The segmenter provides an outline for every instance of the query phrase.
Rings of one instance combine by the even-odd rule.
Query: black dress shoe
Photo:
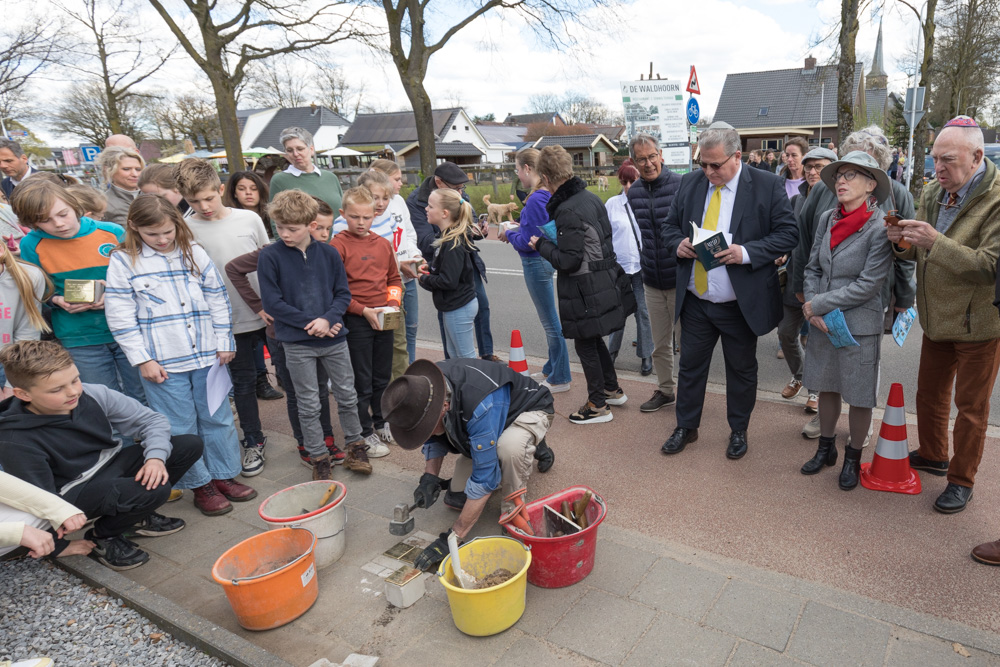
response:
[[[967,504],[971,500],[973,493],[973,488],[959,485],[949,482],[946,488],[937,499],[934,504],[934,509],[942,513],[956,513],[964,510]]]
[[[652,374],[653,370],[652,359],[648,357],[642,360],[640,372],[642,376],[647,376]]]
[[[687,444],[695,442],[698,438],[698,429],[694,428],[690,429],[681,427],[676,427],[672,434],[661,448],[662,453],[668,455],[680,453],[685,448]]]
[[[732,431],[729,440],[729,444],[726,451],[726,457],[733,460],[741,459],[746,453],[748,448],[747,435],[747,431]]]
[[[911,468],[924,471],[936,476],[946,476],[949,466],[949,461],[933,461],[918,455],[916,451],[911,451],[909,454],[909,464]]]
[[[818,448],[815,455],[801,467],[800,472],[804,475],[813,475],[819,473],[825,466],[832,466],[836,463],[838,455],[836,447],[836,437],[826,438],[820,435]]]

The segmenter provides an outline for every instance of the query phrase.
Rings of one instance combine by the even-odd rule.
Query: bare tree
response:
[[[860,0],[841,0],[841,15],[838,44],[839,58],[837,67],[838,83],[837,95],[838,123],[838,135],[841,142],[854,130],[854,109],[856,57],[856,39],[860,27],[858,17]]]
[[[414,113],[421,158],[421,168],[424,174],[432,173],[436,163],[435,140],[431,101],[424,85],[430,58],[444,47],[451,38],[468,25],[493,10],[517,13],[527,20],[539,36],[566,49],[576,45],[575,37],[565,30],[569,24],[580,25],[588,8],[604,6],[606,0],[452,0],[446,5],[442,4],[441,22],[445,27],[443,33],[435,39],[428,32],[427,20],[428,12],[433,12],[430,0],[381,0],[386,16],[389,32],[389,50]],[[610,20],[604,25],[613,25]]]
[[[563,100],[557,95],[553,93],[542,93],[529,96],[527,103],[529,113],[544,113],[557,112],[562,110]]]
[[[139,87],[162,68],[177,49],[158,48],[149,37],[149,30],[141,27],[135,19],[135,6],[131,0],[73,0],[71,4],[57,4],[60,8],[83,32],[88,48],[77,48],[78,54],[67,60],[66,66],[84,75],[99,86],[105,99],[100,106],[107,119],[100,124],[107,127],[110,134],[131,134],[137,124],[125,118],[125,111],[136,106],[133,98],[149,94],[140,91]],[[96,87],[89,85],[78,85],[74,95],[91,99]],[[97,106],[89,103],[88,111],[96,111]],[[103,145],[104,136],[97,143]],[[62,110],[72,112],[63,105]],[[95,119],[89,126],[97,124]]]
[[[147,117],[144,108],[138,102],[144,95],[127,96],[115,102],[116,107],[114,113],[110,110],[106,90],[100,81],[94,80],[73,85],[61,104],[48,114],[52,128],[64,134],[81,137],[94,144],[102,146],[109,135],[117,133],[126,134],[139,142],[147,135]],[[117,117],[116,124],[112,127],[111,120],[112,116]]]
[[[923,40],[918,87],[924,87],[926,99],[930,99],[932,93],[930,77],[935,63],[935,34],[936,28],[935,17],[938,0],[926,0],[926,15],[921,15],[921,9],[905,0],[898,0],[901,4],[910,9],[921,23]],[[910,191],[915,201],[919,202],[923,187],[923,181],[922,174],[926,140],[929,124],[926,114],[913,130],[913,153],[908,157],[914,174],[910,182]]]
[[[563,101],[560,110],[566,123],[609,124],[614,120],[614,114],[607,106],[591,97],[582,93],[568,93]]]
[[[301,53],[317,47],[349,40],[368,42],[376,35],[374,29],[355,16],[357,7],[339,0],[305,8],[300,0],[242,0],[219,7],[217,0],[180,0],[194,20],[194,26],[184,27],[176,12],[167,8],[165,0],[148,0],[167,25],[187,53],[207,76],[212,86],[224,144],[229,164],[242,164],[242,150],[236,112],[236,95],[245,79],[248,65],[284,54]],[[196,32],[200,40],[189,37],[190,32]],[[228,7],[234,7],[234,12],[224,12]],[[278,42],[270,42],[272,36],[277,36]]]
[[[311,101],[308,89],[309,78],[298,72],[288,57],[277,57],[260,62],[248,68],[246,76],[247,84],[240,98],[245,99],[252,104],[264,108],[278,107],[283,108],[301,107]]]
[[[58,60],[61,52],[56,38],[61,27],[58,21],[51,18],[44,18],[22,11],[23,7],[19,5],[17,9],[11,8],[5,15],[5,26],[0,31],[0,112],[6,117],[13,115],[14,110],[23,105],[25,88],[32,77]],[[24,17],[18,26],[11,18],[17,14]]]
[[[374,111],[365,97],[365,86],[363,82],[356,85],[350,82],[344,73],[342,67],[328,63],[317,63],[315,82],[318,102],[327,108],[350,119],[354,118],[361,111]]]
[[[957,115],[965,114],[971,108],[977,108],[1000,90],[1000,0],[942,0],[934,66],[930,79],[935,93],[930,106],[930,122],[937,125]]]

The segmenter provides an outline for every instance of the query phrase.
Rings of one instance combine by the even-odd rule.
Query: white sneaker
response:
[[[368,457],[371,458],[379,458],[387,456],[390,454],[390,450],[388,446],[384,444],[377,434],[374,432],[364,439],[366,445]]]
[[[252,446],[244,448],[244,454],[242,462],[242,477],[251,477],[260,474],[263,470],[265,458],[263,445],[259,446]]]
[[[547,376],[541,372],[532,373],[530,377],[536,382],[541,383],[546,380]]]
[[[871,438],[873,431],[873,422],[869,427],[867,435],[861,446],[863,448],[867,447],[870,443]],[[851,447],[851,437],[848,433],[847,440],[847,445]]]
[[[803,427],[802,432],[803,437],[810,439],[818,439],[821,433],[819,415],[817,414]]]
[[[546,381],[541,381],[539,385],[548,388],[551,394],[566,392],[571,390],[571,383],[557,384],[551,384]]]
[[[375,433],[386,445],[390,445],[397,444],[392,435],[390,427],[387,422],[381,429],[375,429]]]

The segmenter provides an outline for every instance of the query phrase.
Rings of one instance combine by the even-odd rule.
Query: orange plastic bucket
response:
[[[243,541],[226,551],[216,562],[211,575],[223,588],[240,625],[247,630],[268,630],[284,625],[305,613],[318,597],[318,586],[314,553],[316,538],[312,532],[304,528],[291,527],[264,532]]]

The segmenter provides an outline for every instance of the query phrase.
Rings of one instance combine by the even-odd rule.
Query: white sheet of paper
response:
[[[702,227],[693,224],[693,231],[694,239],[691,245],[696,245],[713,235],[717,233],[717,231],[707,230]],[[729,246],[732,244],[732,235],[727,232],[722,232],[724,238]]]
[[[219,362],[217,357],[215,362],[209,370],[206,379],[207,400],[210,413],[214,414],[228,397],[233,385],[227,368]]]

